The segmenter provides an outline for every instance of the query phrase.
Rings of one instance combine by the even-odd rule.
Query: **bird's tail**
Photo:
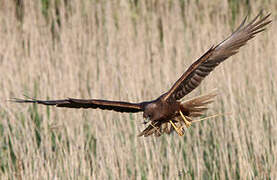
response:
[[[180,109],[185,116],[188,117],[188,120],[191,121],[190,117],[198,117],[204,115],[204,112],[208,109],[207,105],[213,102],[213,98],[217,95],[216,91],[212,91],[211,93],[205,95],[199,96],[195,98],[181,102],[180,105]]]

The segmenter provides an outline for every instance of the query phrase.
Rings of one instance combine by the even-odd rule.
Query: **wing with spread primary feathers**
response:
[[[246,44],[248,40],[252,39],[256,34],[265,30],[265,26],[272,21],[266,19],[271,15],[269,14],[262,18],[257,19],[262,16],[260,12],[249,24],[245,25],[247,16],[243,21],[239,27],[226,39],[214,47],[212,47],[200,58],[191,65],[188,69],[175,83],[169,91],[165,94],[164,99],[165,100],[173,101],[178,100],[182,98],[196,88],[207,75],[218,65],[226,59],[231,56],[237,53],[240,47]]]
[[[142,103],[133,103],[117,101],[112,101],[96,99],[79,99],[67,98],[69,99],[55,100],[47,100],[27,99],[15,99],[11,100],[14,102],[21,103],[34,103],[46,105],[51,106],[61,107],[72,108],[89,108],[96,109],[98,108],[104,110],[111,110],[119,112],[131,112],[133,113],[142,111]]]

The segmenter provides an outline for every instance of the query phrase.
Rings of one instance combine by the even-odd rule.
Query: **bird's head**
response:
[[[144,117],[146,121],[146,122],[158,120],[159,119],[159,115],[158,104],[156,103],[150,103],[148,104],[144,107],[143,119]]]

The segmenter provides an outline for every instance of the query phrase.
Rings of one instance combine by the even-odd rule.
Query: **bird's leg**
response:
[[[188,129],[191,125],[191,122],[186,119],[181,110],[179,112],[184,121],[185,124]]]
[[[182,126],[179,128],[176,127],[174,123],[170,120],[171,121],[169,121],[174,128],[176,132],[177,132],[179,136],[183,136],[184,134],[181,129],[182,129]]]
[[[184,134],[182,130],[183,126],[181,125],[178,129],[175,124],[170,120],[171,121],[169,121],[174,128],[176,132],[177,132],[179,136],[183,136]],[[187,128],[189,128],[191,126],[191,122],[186,119],[181,110],[179,112]]]

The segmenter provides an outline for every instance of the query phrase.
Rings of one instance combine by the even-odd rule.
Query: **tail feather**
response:
[[[190,117],[197,117],[202,116],[204,112],[208,109],[207,106],[209,104],[213,102],[213,98],[217,95],[216,92],[211,92],[209,94],[197,97],[190,100],[184,101],[180,103],[181,107],[180,107],[182,112],[187,116]]]

